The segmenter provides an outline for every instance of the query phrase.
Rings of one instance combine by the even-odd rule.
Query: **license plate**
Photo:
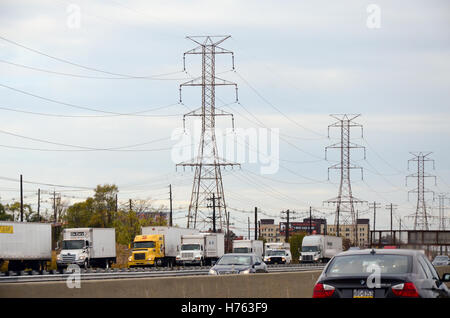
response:
[[[353,298],[374,298],[374,291],[369,289],[354,289],[353,292]]]

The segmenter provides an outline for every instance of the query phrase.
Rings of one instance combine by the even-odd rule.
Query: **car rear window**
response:
[[[403,274],[411,272],[411,256],[404,255],[380,254],[361,254],[357,255],[336,256],[327,269],[326,276],[336,277],[354,275],[370,275],[374,270],[379,268],[379,272],[382,274]]]

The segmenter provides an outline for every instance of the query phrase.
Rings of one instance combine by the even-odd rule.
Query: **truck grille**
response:
[[[313,260],[313,256],[311,255],[304,255],[303,257],[302,255],[302,260],[307,261],[311,261]]]
[[[64,254],[66,255],[62,255],[62,259],[64,263],[71,263],[75,262],[75,255],[71,254]]]
[[[145,258],[145,253],[135,253],[134,255],[134,259],[137,260],[144,260]]]
[[[181,256],[183,258],[193,258],[194,254],[193,256],[193,253],[182,253]]]

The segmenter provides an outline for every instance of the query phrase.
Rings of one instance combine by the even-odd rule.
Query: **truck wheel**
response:
[[[156,266],[160,267],[164,264],[163,263],[162,259],[157,259],[155,263],[156,265]]]

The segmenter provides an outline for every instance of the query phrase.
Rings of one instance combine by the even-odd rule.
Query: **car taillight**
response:
[[[324,298],[331,297],[333,294],[335,290],[336,289],[332,286],[325,284],[324,284],[319,283],[315,285],[313,292],[313,298]]]
[[[403,297],[419,297],[418,291],[417,290],[414,284],[410,282],[406,282],[406,283],[399,284],[391,287],[394,295],[396,296]]]

